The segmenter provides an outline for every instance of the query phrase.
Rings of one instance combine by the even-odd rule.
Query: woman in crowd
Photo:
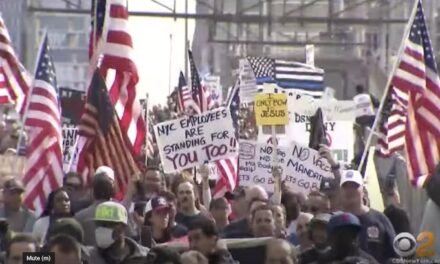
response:
[[[147,204],[145,210],[145,220],[144,225],[141,229],[141,245],[145,246],[149,248],[153,247],[154,245],[169,242],[172,238],[170,224],[170,207],[168,203],[164,197],[159,196],[150,200]]]
[[[35,223],[33,227],[32,235],[42,244],[46,241],[47,235],[51,229],[56,220],[62,218],[68,217],[72,217],[71,206],[69,197],[67,193],[64,189],[60,188],[50,193],[48,197],[45,209],[40,217]]]

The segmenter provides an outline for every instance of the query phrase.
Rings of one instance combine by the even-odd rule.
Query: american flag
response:
[[[218,170],[221,174],[222,177],[219,178],[214,189],[213,196],[216,198],[223,197],[226,192],[234,190],[238,180],[237,171],[238,157],[228,158],[226,161],[220,161],[220,164],[217,163]],[[237,82],[230,92],[226,102],[226,106],[230,109],[231,117],[233,121],[233,125],[235,129],[235,134],[237,141],[239,138],[239,123],[238,125],[240,103],[239,88],[239,83]]]
[[[15,103],[17,111],[23,115],[26,104],[26,97],[30,89],[31,84],[31,80],[29,75],[19,61],[13,49],[10,37],[7,29],[1,16],[0,17],[0,104],[6,104]]]
[[[79,139],[79,143],[81,146],[81,151],[78,156],[78,166],[85,175],[92,175],[97,168],[104,165],[111,167],[115,172],[117,185],[119,192],[124,192],[131,177],[139,172],[137,165],[134,160],[130,149],[126,144],[126,135],[122,130],[107,90],[105,82],[99,70],[95,70],[88,94],[83,115],[82,115],[78,129]],[[90,183],[90,177],[85,177],[88,183]]]
[[[191,91],[187,85],[185,78],[182,72],[180,72],[178,85],[177,94],[177,99],[178,111],[183,113],[187,112],[189,106],[194,105],[194,102]]]
[[[239,137],[239,125],[238,121],[239,119],[240,99],[240,93],[239,82],[237,81],[235,85],[232,88],[231,92],[230,92],[226,101],[226,106],[229,107],[229,108],[231,112],[231,116],[236,133],[236,138],[238,141]]]
[[[247,58],[254,73],[258,85],[261,85],[265,83],[275,83],[283,89],[290,90],[295,90],[304,94],[312,96],[316,98],[322,97],[324,89],[324,70],[302,63],[291,61],[287,61],[269,58],[267,57],[253,57],[249,56]]]
[[[146,158],[153,158],[154,156],[155,151],[154,146],[154,141],[152,125],[153,123],[150,116],[148,114],[148,108],[149,98],[148,94],[146,99],[140,101],[140,102],[142,106],[142,115],[145,121],[145,124],[147,124],[147,134],[145,143],[146,153]]]
[[[43,39],[38,56],[36,72],[33,88],[29,97],[28,109],[26,111],[25,125],[29,134],[29,140],[27,143],[27,161],[23,181],[26,187],[24,201],[26,205],[38,212],[41,212],[45,205],[46,197],[55,189],[59,188],[62,184],[63,175],[62,164],[63,160],[62,147],[61,117],[58,92],[54,65],[50,56],[47,35],[45,35]]]
[[[191,92],[193,100],[196,104],[199,109],[195,109],[198,113],[204,112],[210,110],[214,107],[214,102],[211,97],[209,91],[205,88],[207,87],[202,86],[201,82],[191,51],[188,51],[189,57],[190,66],[191,74]]]
[[[423,185],[427,177],[431,175],[439,161],[440,140],[440,81],[428,31],[425,22],[422,4],[418,1],[413,12],[413,16],[409,23],[410,29],[409,34],[403,41],[402,54],[392,77],[392,84],[388,96],[392,103],[390,114],[383,129],[385,133],[381,146],[383,154],[390,154],[403,145],[407,159],[408,173],[412,184],[419,187]]]
[[[232,191],[235,187],[238,178],[237,173],[237,166],[238,162],[237,157],[233,157],[222,160],[214,161],[220,174],[219,179],[215,188],[214,197],[221,196],[224,192],[228,191]],[[209,93],[202,87],[197,69],[195,64],[193,58],[191,51],[187,51],[189,52],[189,59],[191,71],[192,93],[193,100],[196,102],[200,112],[204,112],[212,109],[214,106],[213,100],[210,97]]]
[[[131,35],[128,31],[128,12],[126,0],[106,0],[106,12],[104,26],[102,36],[103,41],[102,50],[96,52],[102,52],[102,63],[100,67],[101,73],[105,76],[110,98],[119,120],[122,132],[127,135],[129,144],[132,148],[132,152],[136,156],[140,155],[146,132],[144,121],[141,112],[142,110],[139,102],[136,98],[136,85],[139,79],[137,69],[134,60],[133,47]]]

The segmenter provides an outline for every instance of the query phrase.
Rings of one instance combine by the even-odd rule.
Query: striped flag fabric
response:
[[[195,103],[193,99],[191,91],[187,85],[185,78],[182,72],[180,72],[178,85],[177,94],[177,99],[178,111],[182,113],[183,113],[187,112],[189,107],[194,105]]]
[[[238,157],[228,158],[226,161],[220,161],[220,164],[217,164],[218,170],[220,172],[221,176],[217,182],[213,192],[214,199],[215,198],[223,197],[226,192],[234,190],[238,182]],[[237,82],[232,89],[226,102],[226,106],[230,109],[231,113],[231,117],[233,121],[233,125],[235,129],[235,134],[237,141],[239,138],[239,125],[238,121],[239,119],[240,99],[239,82]]]
[[[196,104],[199,109],[197,109],[197,112],[201,113],[210,110],[214,107],[214,102],[211,97],[209,92],[202,84],[195,64],[192,53],[191,51],[188,51],[191,74],[191,92],[193,100]]]
[[[78,167],[77,171],[84,177],[87,183],[91,183],[91,177],[97,168],[104,165],[112,168],[115,172],[115,177],[117,188],[120,193],[124,193],[131,177],[140,171],[133,157],[131,150],[126,144],[127,136],[122,130],[107,90],[105,82],[99,70],[95,70],[82,116],[78,128],[79,139]]]
[[[215,161],[216,166],[219,172],[219,179],[214,190],[214,197],[219,197],[227,191],[231,191],[235,189],[236,184],[238,177],[238,162],[237,157],[233,157],[222,160]],[[187,51],[189,52],[189,59],[191,71],[191,90],[193,99],[197,104],[200,113],[211,110],[214,106],[214,103],[207,90],[203,88],[201,84],[200,79],[191,51]]]
[[[384,154],[389,154],[400,148],[404,141],[404,149],[407,159],[408,173],[412,184],[419,187],[423,186],[424,182],[433,172],[439,162],[440,144],[440,81],[428,31],[426,25],[423,9],[421,1],[417,1],[413,15],[409,22],[410,30],[408,35],[403,40],[403,51],[392,78],[392,86],[388,95],[392,103],[390,114],[383,131],[386,144],[381,145]]]
[[[5,75],[3,67],[0,64],[0,104],[13,104],[13,101],[10,95],[10,91],[8,88],[9,85],[8,84]]]
[[[5,24],[1,16],[0,17],[0,104],[15,104],[17,112],[24,114],[24,110],[26,106],[26,97],[30,89],[31,83],[31,78],[19,61],[13,49],[11,40]]]
[[[265,83],[276,83],[280,88],[288,90],[295,90],[298,92],[318,98],[322,97],[324,90],[324,70],[304,63],[274,59],[266,57],[255,57],[249,56],[247,58],[256,78],[257,85],[261,85]]]
[[[58,91],[54,65],[49,52],[50,52],[47,35],[45,35],[42,42],[38,56],[35,78],[33,88],[29,97],[29,103],[26,112],[25,126],[29,134],[29,140],[27,143],[26,163],[25,172],[23,179],[25,186],[24,203],[38,213],[42,211],[46,203],[46,197],[54,190],[58,188],[62,185],[63,174],[62,165],[63,160],[62,149],[62,135],[60,107]]]
[[[102,52],[102,60],[100,68],[102,74],[105,78],[110,98],[115,110],[120,123],[120,127],[123,133],[127,135],[129,144],[135,157],[139,156],[141,152],[146,132],[144,121],[141,112],[142,110],[139,102],[136,98],[136,85],[139,79],[138,73],[134,58],[132,38],[128,30],[128,12],[126,0],[107,0],[106,2],[104,26],[102,36],[103,41],[102,50],[97,52]]]
[[[146,151],[145,156],[146,154],[146,159],[155,157],[154,156],[155,151],[154,148],[154,142],[152,125],[153,123],[151,118],[148,114],[148,109],[149,97],[147,93],[147,98],[145,99],[140,100],[142,107],[142,115],[145,121],[146,127],[147,127],[146,132],[147,133],[145,143],[144,142]]]
[[[395,152],[403,150],[405,145],[405,132],[406,116],[408,100],[408,95],[390,86],[386,99],[385,105],[381,113],[381,121],[379,127],[379,136],[377,143],[377,154],[383,157],[391,157]]]

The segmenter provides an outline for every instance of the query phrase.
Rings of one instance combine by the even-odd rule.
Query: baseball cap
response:
[[[353,227],[360,231],[361,227],[360,221],[357,216],[354,215],[350,213],[344,212],[338,212],[340,213],[336,213],[331,217],[327,226],[329,232],[332,232],[339,228],[344,227]]]
[[[95,175],[100,173],[104,173],[105,174],[113,181],[115,180],[114,170],[111,168],[107,166],[101,166],[96,170]]]
[[[314,224],[319,223],[328,224],[332,216],[331,214],[325,213],[321,213],[316,215],[312,219],[310,223],[311,225]]]
[[[150,199],[146,205],[145,210],[145,214],[151,211],[168,210],[170,207],[168,203],[164,197],[160,196]]]
[[[95,216],[94,221],[112,222],[117,223],[122,223],[127,224],[128,222],[128,214],[126,208],[122,205],[116,202],[111,201],[107,201],[98,205],[95,212]]]
[[[20,192],[24,192],[25,190],[23,184],[18,180],[14,179],[10,179],[6,181],[5,180],[3,187],[3,189],[9,192],[17,191]]]
[[[340,185],[341,186],[346,183],[349,182],[353,182],[359,185],[359,186],[363,186],[364,184],[363,178],[359,171],[355,170],[347,170],[342,173],[342,175]]]

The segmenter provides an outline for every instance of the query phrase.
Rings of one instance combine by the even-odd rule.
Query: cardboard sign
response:
[[[255,95],[257,95],[257,85],[255,76],[253,71],[250,65],[248,59],[244,58],[239,60],[239,69],[240,91],[240,97],[241,103],[252,103],[254,100]]]
[[[62,130],[63,136],[63,167],[64,171],[66,171],[74,151],[73,149],[75,144],[76,138],[77,140],[78,131],[77,127],[65,125]]]
[[[254,141],[240,140],[239,163],[239,186],[249,186],[257,184],[262,186],[267,192],[274,192],[274,179],[272,174],[273,158],[273,150],[272,144],[260,143]],[[282,164],[285,162],[287,147],[278,146],[277,155],[278,162]]]
[[[170,173],[193,167],[208,162],[223,159],[232,156],[237,155],[237,142],[230,112],[224,108],[219,109],[201,114],[180,119],[165,122],[155,125],[154,129],[161,158],[165,173]]]
[[[6,155],[8,154],[4,155],[0,155],[0,177],[7,177],[11,176],[16,177],[22,177],[23,175],[26,159],[26,158],[22,156],[10,155]]]
[[[325,158],[322,158],[316,150],[308,148],[294,142],[291,142],[287,151],[283,166],[284,171],[283,175],[285,176],[284,181],[293,191],[300,192],[307,194],[314,190],[319,190],[321,180],[325,177],[332,178],[334,177],[330,166]]]
[[[255,98],[255,107],[256,123],[259,125],[285,125],[289,123],[288,117],[287,96],[284,94],[258,94]]]

